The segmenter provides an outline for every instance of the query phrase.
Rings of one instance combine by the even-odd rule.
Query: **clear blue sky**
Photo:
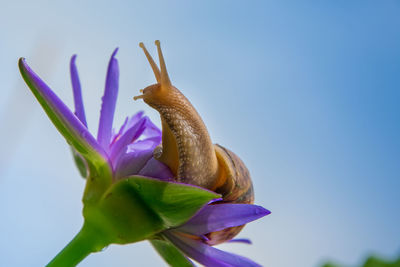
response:
[[[279,1],[220,1],[149,1],[145,4],[131,1],[62,1],[3,1],[0,11],[0,74],[2,85],[0,108],[2,151],[0,158],[0,266],[43,266],[72,238],[82,224],[81,199],[84,183],[74,166],[67,146],[21,80],[17,68],[17,59],[24,55],[28,62],[71,107],[72,97],[68,69],[69,57],[76,52],[83,89],[84,100],[91,130],[96,131],[107,63],[114,47],[121,47],[118,56],[121,71],[120,92],[114,126],[118,127],[126,116],[142,109],[159,125],[158,114],[142,103],[131,101],[140,89],[155,82],[150,68],[137,44],[142,40],[154,54],[153,40],[160,38],[172,81],[192,102],[203,117],[214,141],[234,150],[247,164],[253,177],[257,203],[271,210],[271,215],[247,226],[240,236],[253,239],[253,246],[237,244],[224,245],[223,249],[249,256],[265,266],[278,267],[316,267],[329,258],[351,266],[361,262],[367,254],[373,252],[390,258],[400,254],[400,14],[400,1]],[[163,262],[146,242],[125,246],[111,246],[102,252],[90,256],[79,266],[164,266]]]

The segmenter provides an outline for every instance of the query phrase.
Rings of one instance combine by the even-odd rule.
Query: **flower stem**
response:
[[[104,248],[108,244],[101,238],[101,234],[97,232],[95,228],[88,226],[85,223],[82,228],[76,236],[54,257],[52,261],[48,263],[47,267],[68,267],[75,266],[79,263],[91,253],[99,251]]]

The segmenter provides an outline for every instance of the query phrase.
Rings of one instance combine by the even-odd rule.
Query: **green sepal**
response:
[[[71,149],[75,164],[76,165],[81,176],[86,179],[89,173],[88,172],[85,160],[82,156],[71,147]]]
[[[85,191],[84,192],[82,202],[83,200],[84,205],[97,205],[98,201],[102,198],[105,192],[109,189],[112,184],[113,174],[112,170],[109,164],[105,164],[96,166],[87,161],[86,160],[88,171],[88,175],[86,181]]]
[[[119,181],[112,185],[104,194],[101,199],[97,204],[87,203],[84,208],[84,216],[87,223],[100,229],[108,235],[111,243],[123,244],[136,242],[147,239],[162,231],[172,227],[176,227],[182,224],[192,217],[199,209],[213,199],[217,198],[220,196],[213,192],[193,186],[183,184],[167,182],[162,181],[139,176],[133,176]]]
[[[193,267],[194,265],[189,259],[185,257],[183,253],[171,243],[169,241],[165,240],[157,239],[152,239],[154,240],[150,240],[150,242],[155,249],[162,258],[172,267]]]
[[[167,182],[140,176],[132,176],[123,180],[120,184],[115,186],[125,190],[129,191],[133,194],[136,194],[148,207],[162,219],[165,226],[168,227],[175,227],[181,225],[194,215],[199,209],[211,200],[222,197],[219,194],[199,187],[179,183]]]

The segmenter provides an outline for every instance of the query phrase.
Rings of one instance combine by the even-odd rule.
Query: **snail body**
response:
[[[177,181],[202,187],[221,194],[223,203],[239,203],[252,204],[254,200],[254,193],[249,171],[239,157],[231,151],[219,145],[213,145],[207,129],[199,114],[187,98],[176,88],[170,82],[159,41],[156,41],[160,63],[160,71],[144,45],[140,43],[156,77],[157,83],[149,86],[142,90],[142,95],[136,96],[135,100],[141,98],[150,106],[159,112],[162,124],[162,146],[157,148],[154,153],[155,158],[167,165]],[[232,239],[244,226],[239,226],[207,234],[207,244],[214,245]]]

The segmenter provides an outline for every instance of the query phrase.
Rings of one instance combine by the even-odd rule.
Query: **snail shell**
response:
[[[166,164],[171,170],[175,177],[176,181],[199,186],[213,191],[222,195],[222,201],[214,203],[241,203],[250,204],[254,202],[254,193],[249,171],[239,157],[231,151],[217,144],[213,145],[207,129],[200,116],[187,98],[176,88],[171,83],[166,68],[159,41],[156,41],[160,63],[160,71],[144,45],[140,43],[157,79],[157,83],[149,86],[142,90],[142,95],[134,97],[135,100],[141,98],[150,106],[159,112],[162,124],[162,147],[157,148],[154,155],[158,160]],[[221,243],[231,239],[240,232],[244,225],[206,234],[208,240],[203,242],[213,245]]]

